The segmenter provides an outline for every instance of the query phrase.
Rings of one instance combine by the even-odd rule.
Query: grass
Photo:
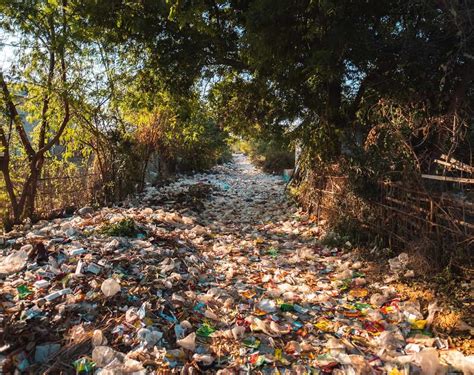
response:
[[[136,237],[140,232],[133,219],[127,218],[115,223],[107,224],[101,228],[100,228],[99,232],[102,234],[113,237]]]

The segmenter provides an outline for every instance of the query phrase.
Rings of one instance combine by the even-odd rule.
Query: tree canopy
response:
[[[472,117],[474,57],[473,6],[469,1],[371,0],[360,2],[348,0],[205,0],[201,1],[169,0],[32,0],[17,2],[4,0],[0,2],[1,26],[4,33],[15,37],[18,54],[9,69],[2,69],[3,149],[21,148],[33,177],[41,174],[43,160],[55,143],[69,144],[75,133],[82,134],[80,144],[99,150],[99,138],[106,142],[123,142],[146,121],[156,124],[157,118],[167,118],[169,136],[177,140],[189,131],[190,136],[182,140],[183,146],[199,139],[212,148],[204,129],[210,126],[222,135],[218,137],[222,143],[226,134],[262,142],[272,139],[289,151],[294,143],[302,144],[306,161],[311,165],[312,160],[334,162],[347,157],[358,167],[367,162],[367,173],[378,178],[395,169],[402,173],[409,169],[402,154],[391,158],[388,145],[403,141],[423,166],[429,155],[456,152],[461,161],[471,157],[466,147],[472,140]],[[27,196],[34,187],[26,177],[23,194],[15,187],[10,193]],[[29,139],[21,130],[27,123],[35,125],[34,136]],[[384,157],[371,160],[373,147],[382,147]],[[372,146],[363,143],[371,133]],[[17,146],[10,146],[10,140],[16,139]],[[23,99],[11,100],[21,94]]]

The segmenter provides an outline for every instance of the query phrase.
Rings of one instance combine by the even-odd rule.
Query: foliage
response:
[[[249,78],[244,75],[230,74],[214,85],[208,94],[208,98],[213,115],[218,123],[232,134],[234,134],[234,148],[249,155],[255,163],[261,166],[265,170],[272,173],[278,173],[287,168],[294,168],[294,155],[291,145],[291,137],[288,131],[289,123],[280,101],[273,88],[263,81]]]
[[[35,208],[35,199],[39,181],[46,159],[54,154],[54,148],[71,120],[70,94],[74,89],[73,83],[69,80],[74,78],[73,74],[69,74],[69,64],[75,48],[69,41],[74,32],[69,23],[69,11],[65,1],[60,4],[40,1],[32,3],[0,2],[1,26],[4,31],[18,33],[20,47],[17,60],[10,70],[10,77],[0,70],[1,101],[2,113],[0,120],[0,145],[3,156],[0,161],[0,165],[14,221],[18,221],[33,216]]]
[[[95,199],[102,203],[110,203],[143,188],[148,162],[153,154],[158,154],[162,164],[169,164],[172,172],[207,168],[228,156],[225,132],[221,131],[212,119],[205,104],[198,97],[193,86],[195,76],[190,75],[182,80],[183,84],[169,85],[169,76],[152,64],[152,50],[142,47],[145,40],[141,37],[133,42],[132,29],[141,25],[128,21],[133,16],[142,16],[140,6],[130,4],[130,13],[124,13],[112,26],[107,18],[108,12],[98,12],[104,5],[108,10],[112,3],[64,1],[5,2],[0,3],[1,29],[15,41],[13,62],[2,75],[1,118],[2,142],[1,149],[8,157],[1,160],[3,176],[1,190],[2,215],[16,222],[41,212],[44,207],[35,207],[35,203],[42,203],[43,197],[36,198],[37,193],[43,194],[42,181],[45,176],[55,176],[57,183],[55,187],[48,183],[50,189],[56,189],[57,197],[64,196],[60,190],[63,177],[54,172],[101,175],[94,183]],[[161,15],[167,27],[168,7],[150,3],[145,7],[156,11],[155,16]],[[123,43],[121,32],[124,28],[130,43]],[[170,28],[167,35],[171,38],[174,31]],[[66,204],[67,199],[57,205]]]
[[[465,124],[472,112],[465,112],[473,91],[468,89],[472,81],[473,51],[472,24],[472,5],[451,1],[439,3],[428,3],[415,0],[404,2],[386,0],[357,3],[351,1],[297,2],[261,0],[226,3],[219,1],[212,5],[194,5],[190,2],[172,2],[172,21],[188,28],[180,36],[184,38],[190,31],[196,39],[203,38],[210,43],[216,27],[224,35],[232,29],[239,32],[240,44],[231,43],[223,50],[213,50],[213,62],[228,53],[238,57],[240,64],[224,64],[228,69],[219,71],[210,99],[223,109],[218,120],[239,134],[259,133],[263,127],[270,127],[278,133],[278,126],[300,119],[301,125],[297,132],[308,155],[307,164],[311,165],[314,158],[331,162],[337,160],[348,147],[362,145],[353,141],[367,135],[378,123],[379,116],[373,109],[382,98],[405,111],[415,107],[424,108],[419,114],[426,119],[448,114],[456,115]],[[189,54],[199,53],[202,44],[190,42]]]
[[[190,95],[185,98],[173,95],[165,90],[149,96],[140,91],[136,91],[132,88],[128,96],[132,102],[123,102],[124,120],[132,125],[134,132],[133,140],[145,161],[153,151],[159,152],[160,158],[177,172],[182,172],[205,169],[228,158],[226,138],[226,134],[217,127],[206,106],[196,95]]]
[[[140,232],[136,225],[133,219],[128,218],[114,223],[104,225],[100,230],[100,233],[108,236],[119,237],[134,237]]]

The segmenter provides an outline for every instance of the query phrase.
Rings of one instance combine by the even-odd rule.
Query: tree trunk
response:
[[[19,222],[28,218],[33,218],[35,210],[35,203],[39,178],[40,178],[44,162],[44,157],[36,155],[37,156],[31,159],[30,166],[29,175],[24,184],[22,193],[20,199],[18,203],[18,207],[19,217],[17,217],[16,221]]]
[[[31,173],[31,180],[28,193],[25,201],[25,205],[23,210],[22,219],[33,218],[35,211],[35,200],[36,200],[38,184],[42,169],[43,163],[42,161],[38,161],[37,165],[32,168]]]
[[[342,129],[344,125],[343,117],[341,113],[342,89],[342,82],[341,78],[337,77],[327,81],[327,89],[326,110],[324,114],[325,125],[327,134],[326,135],[331,143],[330,157],[336,157],[340,155],[341,149],[341,141],[336,131],[338,129]]]
[[[342,122],[341,110],[342,90],[342,82],[340,78],[336,78],[329,81],[327,87],[327,104],[326,115],[329,123],[337,128],[342,128],[344,124]]]
[[[19,221],[20,217],[20,211],[19,211],[17,199],[15,194],[14,187],[13,183],[11,179],[9,167],[9,157],[6,153],[0,161],[0,168],[2,172],[5,183],[6,189],[10,202],[12,212],[11,213],[13,217],[13,222]]]

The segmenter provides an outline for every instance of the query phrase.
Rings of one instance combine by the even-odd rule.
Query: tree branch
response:
[[[6,82],[2,71],[0,71],[0,84],[7,107],[8,111],[10,112],[10,116],[14,123],[22,144],[29,157],[31,158],[36,154],[29,140],[25,130],[23,124],[20,119],[18,112],[14,103],[13,103],[10,91]]]
[[[55,61],[55,55],[54,51],[55,45],[55,35],[54,22],[51,16],[50,18],[50,29],[52,46],[50,46],[49,57],[49,66],[46,90],[43,101],[43,105],[41,117],[41,125],[39,137],[39,144],[38,148],[41,149],[43,148],[45,144],[46,132],[48,125],[47,113],[49,108],[50,97],[52,89],[52,83],[54,75]]]
[[[69,122],[70,118],[70,111],[69,100],[67,90],[67,79],[65,57],[65,33],[67,32],[66,11],[67,1],[63,0],[63,28],[62,26],[63,34],[62,43],[59,51],[61,67],[61,79],[63,87],[62,90],[62,98],[64,106],[64,114],[63,119],[59,128],[54,137],[49,140],[38,152],[38,155],[41,155],[50,150],[55,143],[59,140]]]

